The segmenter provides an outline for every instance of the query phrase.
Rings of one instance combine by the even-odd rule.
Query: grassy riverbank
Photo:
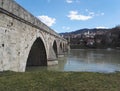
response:
[[[28,72],[22,73],[8,72],[0,73],[0,91],[119,91],[120,89],[120,73],[105,74],[99,73],[80,72],[59,72],[45,71],[42,71],[38,72]]]

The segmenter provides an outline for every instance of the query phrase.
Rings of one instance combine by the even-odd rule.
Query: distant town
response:
[[[79,49],[79,48],[83,49],[86,48],[84,49],[89,48],[101,48],[99,49],[104,48],[102,49],[107,48],[115,48],[120,49],[120,26],[116,26],[116,27],[109,29],[96,29],[98,28],[90,29],[81,29],[76,31],[65,33],[60,33],[60,35],[67,39],[69,42],[71,48],[74,49]]]

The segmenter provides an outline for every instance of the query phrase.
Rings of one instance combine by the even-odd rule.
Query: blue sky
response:
[[[62,32],[68,32],[73,31],[84,28],[110,28],[115,27],[115,26],[120,24],[120,0],[15,0],[15,1],[31,13],[46,24],[54,30],[59,33]]]

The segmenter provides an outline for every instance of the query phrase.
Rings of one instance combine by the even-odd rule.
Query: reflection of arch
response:
[[[26,66],[47,66],[47,57],[45,47],[43,42],[40,37],[36,39],[32,46],[28,57]]]
[[[54,41],[53,46],[54,51],[56,55],[57,58],[59,56],[57,55],[58,53],[57,49],[57,45],[56,41]]]

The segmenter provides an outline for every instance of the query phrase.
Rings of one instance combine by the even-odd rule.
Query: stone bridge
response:
[[[4,71],[8,70],[12,71],[23,72],[25,71],[27,66],[45,66],[55,64],[57,63],[56,59],[61,55],[63,55],[65,51],[67,51],[68,46],[67,45],[67,41],[58,34],[53,30],[39,20],[23,8],[14,1],[12,0],[0,0],[0,71]]]

